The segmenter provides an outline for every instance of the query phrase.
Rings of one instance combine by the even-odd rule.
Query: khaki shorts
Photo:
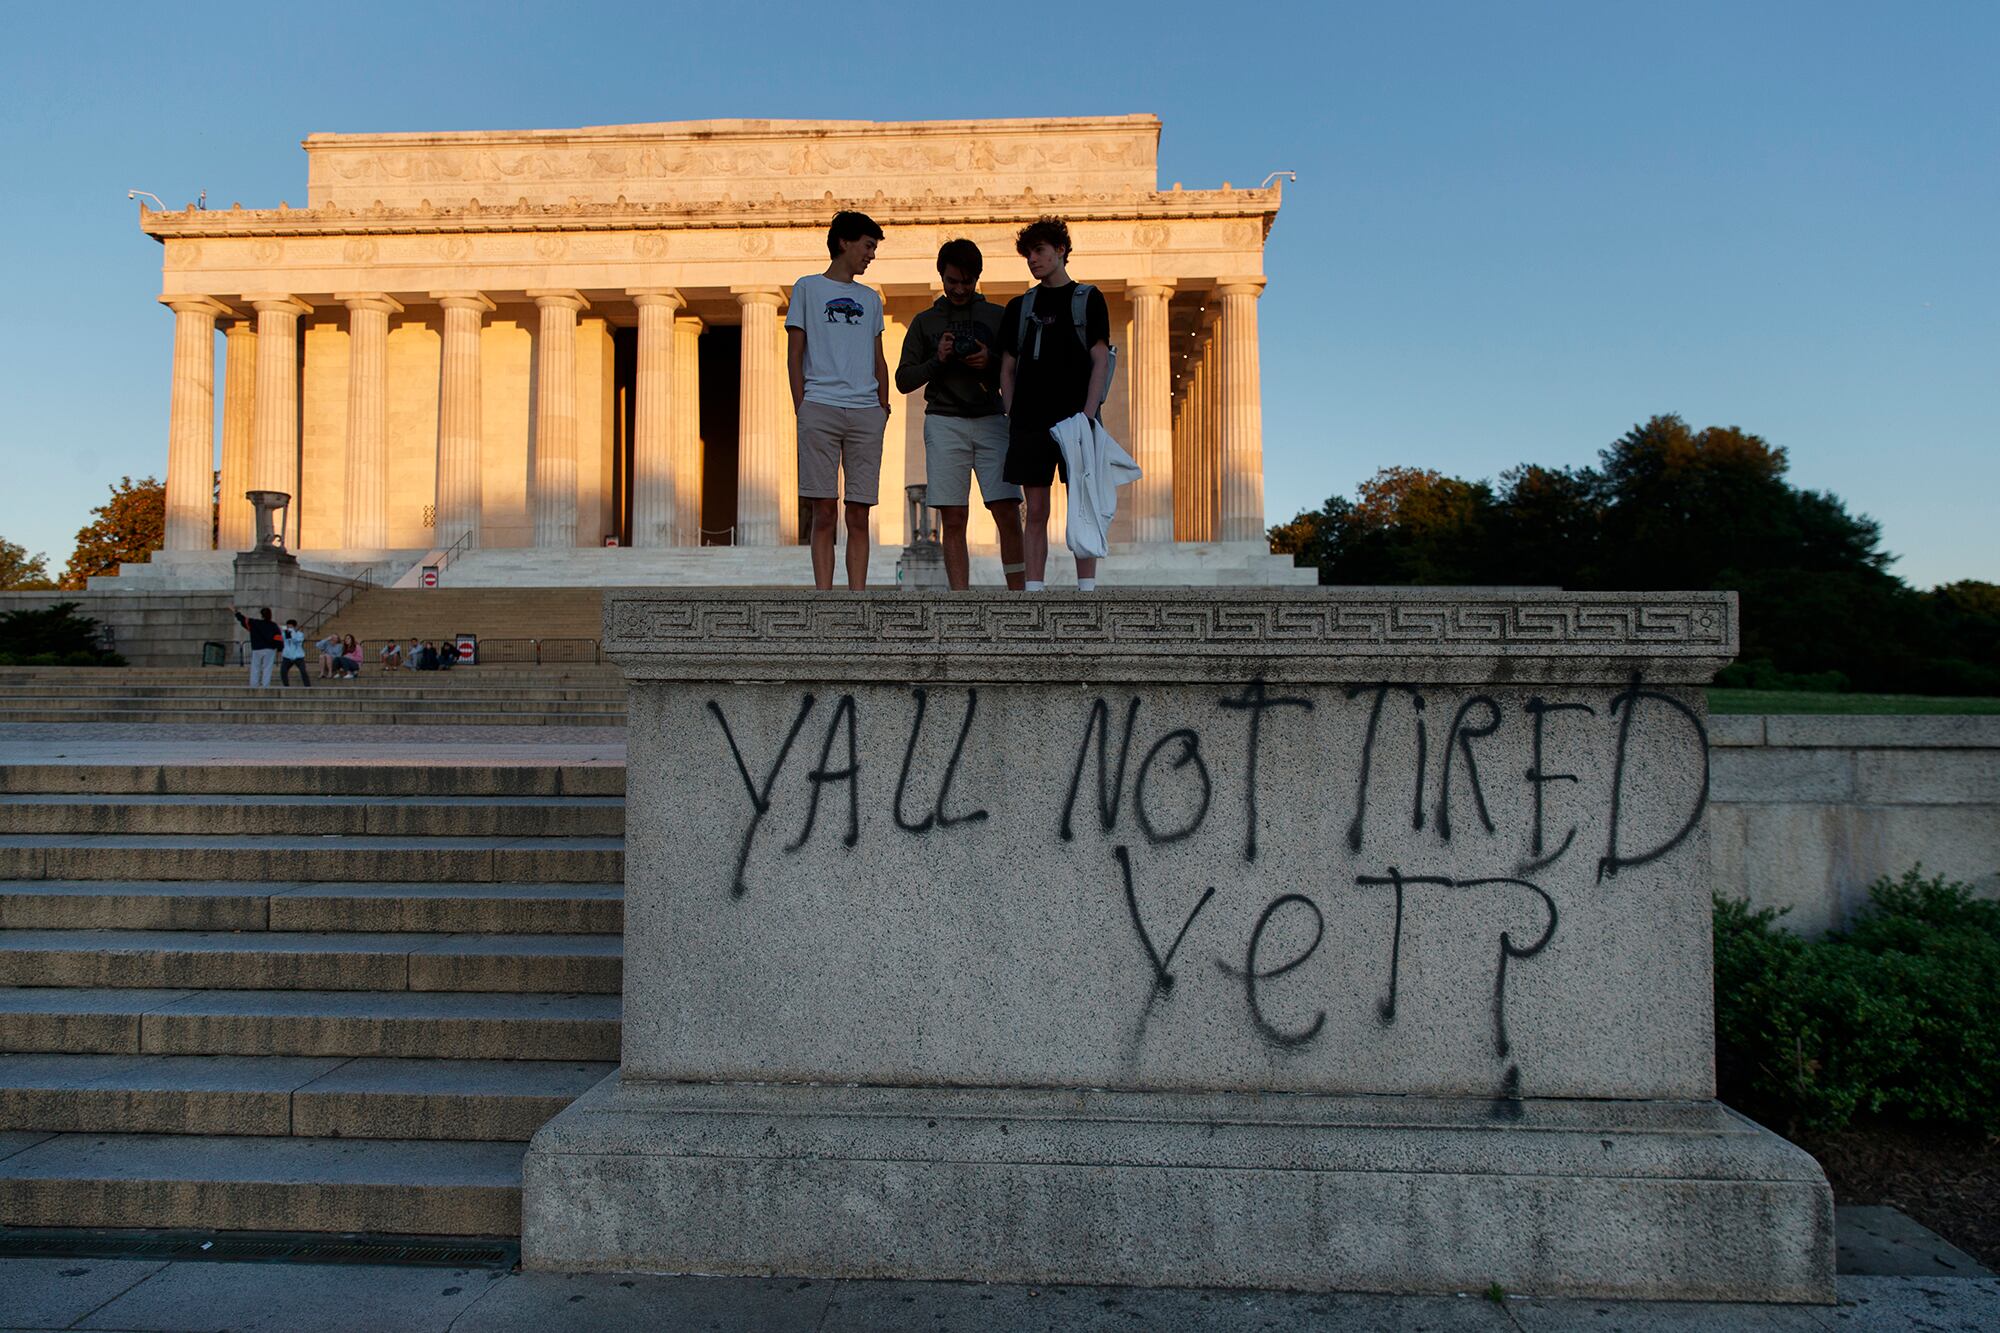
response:
[[[857,409],[832,406],[807,400],[799,408],[797,419],[798,495],[810,499],[830,499],[842,496],[841,475],[845,477],[844,494],[845,502],[873,506],[878,502],[880,468],[887,414],[879,407]]]
[[[976,472],[983,503],[990,504],[1021,499],[1020,488],[1002,479],[1009,443],[1009,429],[1006,417],[998,414],[969,418],[927,415],[924,427],[928,483],[926,503],[932,507],[969,506],[971,476]]]

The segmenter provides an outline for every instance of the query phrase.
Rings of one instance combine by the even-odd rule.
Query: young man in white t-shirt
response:
[[[889,411],[887,370],[882,349],[883,313],[879,295],[856,280],[872,262],[883,230],[865,214],[842,210],[831,220],[827,240],[831,261],[825,273],[803,276],[793,285],[787,317],[788,371],[797,418],[799,496],[810,503],[812,561],[816,588],[832,588],[834,528],[844,487],[848,587],[853,590],[865,588],[869,553],[869,510],[877,503],[883,438]]]

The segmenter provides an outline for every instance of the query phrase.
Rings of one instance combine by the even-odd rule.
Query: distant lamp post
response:
[[[127,195],[128,201],[142,197],[152,200],[157,210],[163,212],[167,211],[163,202],[158,196],[146,191],[128,189]]]

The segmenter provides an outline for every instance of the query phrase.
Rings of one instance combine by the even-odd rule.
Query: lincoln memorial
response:
[[[885,297],[885,359],[894,368],[908,321],[941,293],[934,258],[944,240],[968,236],[986,255],[983,291],[1003,303],[1030,281],[1012,245],[1018,227],[1044,214],[1067,218],[1076,243],[1070,273],[1107,293],[1120,363],[1104,422],[1144,469],[1122,496],[1106,581],[1265,583],[1299,579],[1264,547],[1258,321],[1265,242],[1280,205],[1279,187],[1160,188],[1155,116],[898,123],[734,120],[515,132],[309,135],[305,207],[141,212],[142,229],[164,245],[162,302],[174,312],[165,551],[123,577],[189,588],[228,584],[231,555],[254,544],[251,489],[293,496],[282,517],[283,543],[308,566],[390,583],[427,561],[455,583],[805,582],[782,321],[790,282],[826,266],[825,224],[840,206],[868,211],[887,233],[867,280]],[[924,480],[922,396],[894,397],[872,540],[896,549],[912,538],[905,488]],[[992,520],[975,504],[974,551],[993,544]],[[211,522],[212,472],[219,470],[220,517]],[[1061,489],[1051,532],[1061,555]]]

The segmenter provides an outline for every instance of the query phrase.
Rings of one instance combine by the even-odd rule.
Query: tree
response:
[[[83,589],[91,576],[116,574],[120,563],[142,563],[163,545],[165,516],[164,485],[152,476],[136,481],[125,475],[118,484],[110,487],[110,500],[93,510],[94,520],[77,533],[77,545],[61,578],[62,589]]]
[[[1602,477],[1588,469],[1556,469],[1525,463],[1502,473],[1494,511],[1488,522],[1491,531],[1490,550],[1496,573],[1503,571],[1519,586],[1581,586],[1594,583],[1601,559]]]
[[[40,553],[30,556],[24,547],[0,537],[0,590],[35,590],[52,589],[56,586],[48,574],[45,555]]]
[[[1292,554],[1319,568],[1321,583],[1358,584],[1424,584],[1480,582],[1487,539],[1486,523],[1492,507],[1491,487],[1422,469],[1388,466],[1361,484],[1355,502],[1332,496],[1319,512],[1303,512],[1291,523],[1271,529],[1272,550]]]
[[[1890,572],[1894,557],[1881,548],[1879,525],[1832,495],[1791,486],[1786,451],[1738,427],[1695,428],[1671,414],[1652,417],[1606,446],[1595,469],[1553,469],[1528,463],[1501,473],[1499,489],[1420,468],[1386,467],[1359,487],[1353,502],[1340,495],[1270,530],[1272,549],[1318,569],[1321,584],[1445,584],[1552,586],[1582,591],[1733,590],[1741,595],[1742,652],[1731,678],[1768,687],[2000,694],[2000,588],[1970,580],[1919,594]]]

